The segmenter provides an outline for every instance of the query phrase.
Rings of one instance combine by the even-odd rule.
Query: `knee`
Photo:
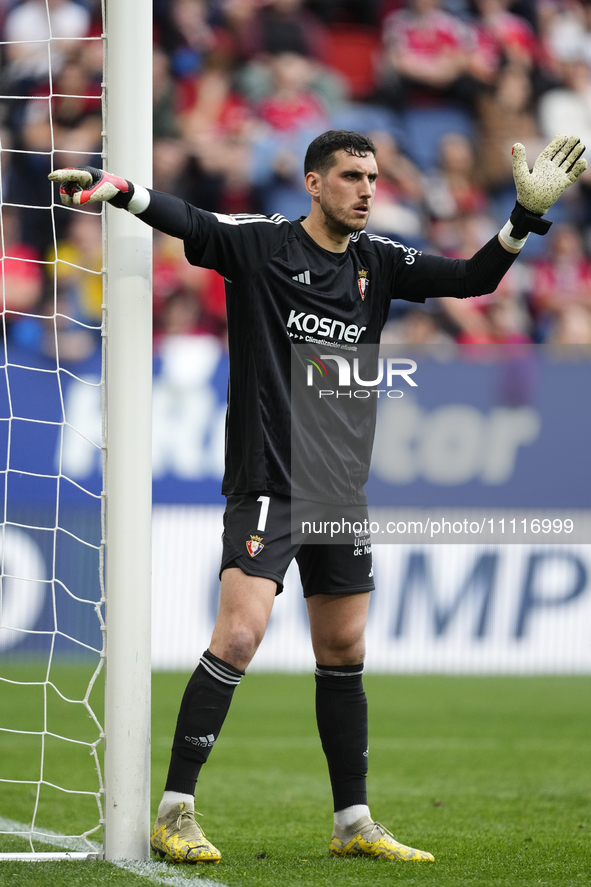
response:
[[[322,650],[317,651],[317,661],[322,664],[345,665],[355,665],[363,663],[365,656],[365,640],[363,632],[345,631],[328,639],[324,639],[324,643],[321,644]]]
[[[210,649],[212,653],[229,664],[241,670],[245,670],[249,664],[257,650],[262,638],[255,630],[242,626],[226,632],[221,636],[214,636]]]

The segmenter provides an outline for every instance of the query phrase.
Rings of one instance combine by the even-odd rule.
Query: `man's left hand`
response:
[[[540,216],[545,214],[567,188],[576,181],[587,168],[587,161],[581,157],[585,147],[576,136],[557,135],[538,157],[531,171],[528,167],[524,146],[520,143],[515,144],[512,151],[513,173],[516,186],[518,203],[526,210]]]

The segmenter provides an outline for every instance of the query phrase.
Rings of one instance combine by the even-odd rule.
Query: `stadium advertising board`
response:
[[[395,386],[405,392],[402,398],[380,400],[371,471],[367,488],[369,501],[376,506],[419,507],[475,507],[588,509],[591,484],[591,410],[586,409],[591,375],[591,360],[574,346],[564,355],[536,349],[519,349],[516,356],[503,361],[427,355],[412,375],[417,387]],[[206,337],[180,337],[165,342],[154,364],[153,441],[154,502],[171,503],[220,504],[228,357],[217,339]],[[8,417],[12,415],[11,468],[51,476],[56,474],[56,456],[63,413],[55,372],[37,372],[28,353],[19,366],[9,366],[11,399],[9,403],[5,378],[0,383],[1,464],[7,465]],[[101,493],[100,421],[100,390],[77,379],[100,381],[98,356],[61,374],[66,422],[62,473],[96,493]],[[47,502],[52,490],[40,480],[11,477],[15,500]],[[74,488],[61,491],[68,501],[77,501]],[[58,423],[53,425],[31,424],[32,418]],[[10,363],[19,364],[19,353],[11,352]]]
[[[442,546],[378,545],[373,548],[376,592],[372,594],[367,633],[367,669],[377,671],[411,671],[495,673],[591,672],[591,546]],[[222,510],[159,505],[154,512],[154,626],[153,662],[159,668],[191,668],[193,651],[207,647],[217,608],[219,589],[218,579]],[[306,612],[297,570],[293,563],[286,575],[285,590],[277,599],[267,632],[250,669],[310,670],[314,664]],[[180,626],[169,603],[174,598],[186,614]]]
[[[591,362],[575,348],[560,356],[535,348],[494,360],[470,355],[407,355],[418,363],[413,386],[395,383],[405,396],[381,401],[368,492],[377,514],[395,518],[395,527],[429,513],[431,532],[380,540],[399,544],[374,545],[376,585],[368,632],[368,667],[378,670],[487,671],[591,671],[589,570],[591,550],[565,521],[586,527],[590,484],[591,411],[584,409],[591,379]],[[154,663],[158,668],[192,667],[195,652],[207,644],[217,601],[227,357],[218,340],[191,337],[165,342],[154,364]],[[72,480],[60,485],[60,518],[69,527],[86,525],[89,540],[101,538],[96,515],[81,515],[82,501],[77,485],[100,494],[100,388],[84,383],[99,379],[99,357],[61,373],[63,405],[55,373],[14,351],[9,356],[10,400],[6,384],[0,392],[3,463],[9,467],[7,482],[7,519],[25,526],[4,536],[5,575],[9,564],[28,563],[24,580],[5,580],[2,625],[0,651],[37,649],[43,638],[16,633],[18,627],[42,631],[54,621],[49,586],[56,571],[67,588],[69,571],[80,568],[88,576],[96,567],[94,549],[75,559],[65,548],[56,568],[49,533],[25,527],[51,527],[54,523],[58,443],[64,417],[61,473]],[[310,668],[312,658],[296,573],[292,570],[253,668]],[[470,520],[478,512],[478,522],[494,521],[494,539],[475,534],[471,545],[437,545],[433,525]],[[99,646],[96,624],[64,593],[56,602],[62,635],[83,636],[90,646]],[[168,605],[172,596],[188,615],[181,628],[167,624]],[[539,522],[533,540],[510,531],[523,520]],[[551,513],[550,530],[543,527]]]

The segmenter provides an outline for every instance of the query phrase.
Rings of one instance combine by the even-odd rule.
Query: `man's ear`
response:
[[[305,180],[305,188],[312,197],[318,197],[320,192],[321,178],[320,174],[314,170],[307,173]]]

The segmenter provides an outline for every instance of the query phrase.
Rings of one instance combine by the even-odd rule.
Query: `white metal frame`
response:
[[[106,639],[104,857],[109,860],[142,860],[149,857],[150,801],[151,608],[151,524],[152,230],[129,213],[108,206],[107,213],[104,332],[107,338],[106,405],[104,420],[104,540],[106,551]],[[105,64],[106,126],[103,134],[107,169],[149,187],[152,179],[152,0],[102,0],[105,17]],[[91,859],[101,855],[89,847],[87,851],[2,853],[0,859]]]
[[[105,471],[106,517],[106,601],[105,821],[104,854],[106,859],[146,859],[149,855],[151,620],[151,400],[152,366],[151,229],[129,213],[109,206],[107,212],[106,271],[106,333],[107,337],[106,416],[108,443]],[[152,175],[152,0],[106,0],[106,169],[149,187]]]

